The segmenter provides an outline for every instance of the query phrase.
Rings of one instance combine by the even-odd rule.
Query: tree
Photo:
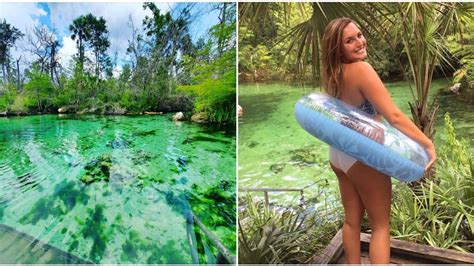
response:
[[[58,72],[59,72],[60,65],[57,54],[59,49],[60,45],[55,36],[54,31],[50,31],[47,27],[43,26],[35,26],[31,32],[26,32],[27,40],[29,44],[29,51],[34,54],[38,58],[32,64],[38,64],[41,72],[48,73],[50,76],[51,81],[55,82],[59,85],[60,81]]]
[[[166,40],[165,36],[169,25],[172,19],[170,12],[163,14],[162,15],[160,9],[153,3],[147,2],[142,5],[145,10],[148,9],[153,13],[152,17],[146,16],[143,21],[143,25],[147,36],[151,37],[155,45],[155,48],[158,48],[158,50],[163,51],[163,47],[165,46]]]
[[[235,60],[236,55],[235,46],[235,16],[229,18],[222,24],[218,24],[211,28],[209,33],[211,44],[207,44],[201,43],[202,47],[201,51],[196,51],[196,55],[202,55],[195,58],[184,58],[192,68],[192,80],[190,85],[179,86],[178,89],[183,91],[195,97],[194,105],[195,111],[207,113],[210,121],[221,123],[235,124],[235,97],[236,77],[235,73],[236,69]],[[202,56],[205,52],[212,56],[210,59],[206,56]],[[233,6],[227,6],[224,8],[235,8],[235,4],[228,4]],[[219,43],[226,43],[219,47]]]
[[[435,117],[438,107],[436,106],[428,107],[428,97],[435,68],[441,64],[450,64],[448,57],[446,40],[449,33],[462,31],[463,25],[460,19],[467,14],[462,14],[466,11],[463,3],[401,3],[397,5],[398,9],[397,15],[399,19],[392,26],[396,28],[396,36],[402,40],[404,45],[404,50],[408,57],[409,61],[410,71],[415,85],[414,102],[410,103],[410,107],[414,122],[429,138],[434,139],[434,127]]]
[[[85,45],[87,41],[91,38],[91,34],[87,19],[85,16],[81,16],[77,18],[73,21],[73,23],[69,26],[69,30],[72,32],[71,36],[72,40],[76,40],[76,42],[78,49],[78,57],[80,70],[82,71],[84,67],[85,54]]]
[[[164,55],[168,58],[169,64],[169,70],[168,72],[170,77],[168,85],[168,94],[171,95],[172,91],[172,80],[176,77],[179,70],[177,69],[179,66],[177,61],[178,53],[182,55],[187,55],[193,53],[193,46],[191,38],[189,31],[189,13],[190,11],[186,6],[180,13],[176,19],[171,19],[166,34],[168,40],[165,44],[164,51]]]
[[[25,86],[26,91],[29,96],[34,99],[33,101],[39,111],[41,111],[50,105],[49,99],[50,101],[49,96],[54,92],[54,86],[49,78],[48,74],[41,72],[38,64],[34,64],[32,70],[27,73],[28,79],[29,77],[29,82]]]
[[[22,32],[15,27],[11,27],[11,25],[6,22],[6,18],[0,24],[0,63],[2,67],[3,80],[5,83],[9,81],[10,77],[9,78],[10,68],[10,53],[9,55],[10,50],[14,45],[15,42],[24,35]]]
[[[107,59],[107,55],[106,52],[110,45],[108,38],[108,32],[105,19],[102,16],[98,19],[94,16],[92,14],[88,14],[86,17],[87,24],[89,28],[90,33],[90,37],[89,44],[93,50],[95,57],[95,64],[96,62],[95,71],[96,77],[99,77],[101,72],[101,66],[106,67],[107,63],[111,59]]]

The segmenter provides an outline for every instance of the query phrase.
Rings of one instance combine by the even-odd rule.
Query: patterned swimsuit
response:
[[[348,171],[353,165],[357,160],[351,156],[349,156],[338,150],[332,147],[330,147],[329,154],[329,156],[331,164],[337,168],[341,169],[346,175]],[[373,117],[377,115],[378,113],[374,106],[367,100],[358,108]]]

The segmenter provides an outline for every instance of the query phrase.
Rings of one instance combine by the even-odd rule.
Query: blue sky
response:
[[[142,22],[146,15],[151,16],[151,11],[142,9],[143,2],[129,3],[99,3],[87,2],[63,3],[59,2],[45,3],[41,2],[37,3],[32,2],[28,3],[6,3],[0,2],[0,19],[5,19],[13,26],[19,29],[24,33],[31,30],[35,25],[46,25],[51,31],[54,27],[58,41],[62,46],[59,52],[61,59],[61,63],[66,67],[72,55],[76,53],[75,43],[70,37],[69,26],[76,17],[90,13],[98,17],[102,16],[106,19],[109,32],[109,39],[111,43],[109,50],[109,54],[118,53],[119,62],[119,69],[126,58],[125,52],[132,35],[131,30],[127,25],[130,16],[132,18],[135,26],[140,29],[142,28]],[[195,3],[193,10],[194,14],[190,27],[191,35],[195,43],[199,37],[204,37],[210,27],[218,22],[218,11],[212,8],[216,3]],[[164,12],[172,10],[185,3],[154,3]],[[26,41],[22,40],[17,46],[22,47],[13,52],[13,55],[18,54],[24,54]],[[28,59],[23,56],[26,65]]]

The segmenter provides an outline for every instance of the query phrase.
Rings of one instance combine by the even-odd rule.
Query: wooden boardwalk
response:
[[[391,264],[437,264],[441,263],[448,264],[474,264],[474,253],[464,253],[456,251],[428,246],[400,240],[392,239],[391,242]],[[339,230],[335,237],[331,241],[330,243],[321,253],[310,258],[306,263],[319,264],[343,264],[347,263],[344,257],[342,242],[342,230]],[[371,234],[361,233],[361,264],[370,264],[368,252]]]
[[[30,264],[34,263],[37,264],[90,264],[92,263],[66,252],[52,246],[24,233],[18,231],[11,227],[1,224],[0,225],[0,264]]]

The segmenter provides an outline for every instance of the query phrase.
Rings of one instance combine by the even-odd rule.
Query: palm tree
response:
[[[435,68],[440,65],[445,65],[450,66],[448,55],[447,45],[445,41],[448,35],[457,32],[462,32],[466,26],[464,21],[467,16],[473,9],[466,3],[399,3],[397,6],[398,23],[392,25],[395,29],[395,38],[402,40],[404,47],[404,51],[408,58],[410,71],[415,88],[413,94],[414,98],[414,102],[409,104],[414,122],[429,138],[434,139],[434,120],[438,107],[432,105],[430,109],[428,105],[428,97]]]
[[[79,64],[81,72],[83,70],[84,60],[84,56],[85,44],[91,37],[91,33],[88,25],[88,21],[86,17],[85,16],[81,16],[77,18],[73,21],[73,23],[69,26],[69,30],[72,32],[71,36],[72,40],[76,40],[77,39],[76,43],[78,47],[79,59]]]
[[[467,18],[473,17],[473,5],[468,3],[335,3],[316,2],[311,4],[312,12],[308,19],[292,28],[283,38],[290,38],[290,43],[287,54],[295,49],[297,63],[301,65],[302,73],[306,73],[306,65],[311,65],[313,78],[316,83],[320,76],[320,58],[321,40],[325,27],[330,20],[339,17],[349,17],[355,20],[372,41],[383,39],[396,54],[396,42],[401,40],[403,44],[403,50],[409,61],[409,70],[405,68],[399,61],[402,72],[408,70],[408,74],[413,78],[415,89],[412,88],[413,101],[410,105],[414,122],[429,138],[434,139],[434,120],[438,107],[433,105],[429,106],[428,97],[435,68],[440,65],[449,65],[445,40],[448,34],[455,32],[462,32],[467,25]],[[239,6],[240,19],[250,25],[256,23],[256,19],[269,17],[269,13],[277,9],[276,4],[285,7],[283,13],[288,14],[286,10],[290,5],[286,3],[245,3]],[[305,9],[309,3],[299,3],[301,11]],[[400,60],[395,55],[394,60]]]

